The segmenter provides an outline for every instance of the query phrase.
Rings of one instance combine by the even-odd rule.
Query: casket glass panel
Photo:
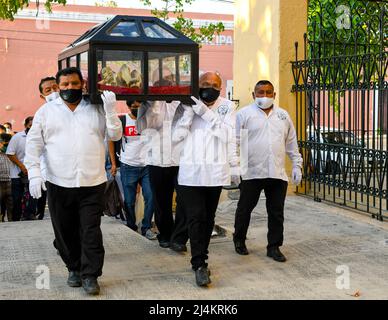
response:
[[[61,70],[66,68],[67,66],[67,64],[66,59],[62,59],[64,60],[61,60],[61,69],[60,67]]]
[[[119,22],[106,33],[110,36],[121,37],[138,37],[140,36],[140,32],[138,29],[136,22],[132,21],[122,21],[120,22]]]
[[[77,67],[77,61],[76,56],[71,56],[73,57],[70,57],[69,67]]]
[[[88,53],[86,52],[84,52],[80,54],[80,65],[79,67],[82,75],[85,82],[85,87],[87,93],[89,91],[88,84],[88,80],[89,76],[88,71]]]
[[[153,21],[144,21],[142,25],[144,30],[147,37],[152,38],[161,38],[172,39],[176,38],[173,34]]]
[[[148,68],[149,76],[148,93],[151,95],[191,95],[191,55],[188,53],[176,53],[154,52],[149,52],[148,57]]]
[[[143,82],[144,58],[143,52],[137,51],[109,50],[97,50],[97,87],[100,92],[104,90],[109,90],[122,95],[143,94],[144,90]]]
[[[99,94],[104,90],[110,90],[116,93],[118,100],[126,100],[134,96],[141,101],[149,99],[156,100],[174,99],[183,101],[187,101],[192,94],[196,95],[198,90],[198,45],[160,20],[152,17],[126,16],[118,15],[97,26],[91,28],[60,53],[59,60],[59,68],[78,66],[82,72],[86,84],[85,93],[89,94],[91,101],[100,103]]]

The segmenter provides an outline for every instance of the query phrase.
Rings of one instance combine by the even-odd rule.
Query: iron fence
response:
[[[296,59],[292,63],[292,71],[295,82],[292,89],[295,94],[296,104],[296,126],[300,148],[304,161],[303,173],[304,179],[297,192],[313,197],[317,201],[326,200],[363,211],[380,220],[388,217],[388,192],[387,183],[388,161],[388,78],[387,74],[388,62],[388,6],[387,1],[359,1],[349,0],[335,1],[311,0],[309,6],[308,33],[304,36],[303,59],[298,58],[299,44],[295,43]],[[347,16],[338,17],[338,6],[343,6]],[[348,22],[348,29],[342,28]]]

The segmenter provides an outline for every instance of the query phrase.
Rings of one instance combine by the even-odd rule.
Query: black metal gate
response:
[[[304,179],[297,192],[313,197],[317,201],[326,200],[363,211],[380,220],[388,219],[388,190],[387,186],[388,160],[388,7],[387,1],[329,0],[309,0],[308,31],[305,38],[302,55],[296,42],[296,61],[292,62],[292,70],[295,82],[292,89],[296,96],[297,114],[296,125],[300,148],[304,161]],[[304,56],[301,61],[299,55]]]

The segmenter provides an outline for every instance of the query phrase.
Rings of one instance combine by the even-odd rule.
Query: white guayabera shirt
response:
[[[21,162],[24,163],[25,153],[26,139],[27,135],[24,130],[15,134],[11,139],[8,145],[6,152],[7,155],[16,155],[17,159]],[[11,161],[10,168],[10,177],[13,178],[20,178],[19,174],[21,171],[19,167]]]
[[[119,140],[122,134],[122,124],[116,115],[107,121],[102,105],[94,105],[83,99],[74,111],[70,110],[60,97],[43,105],[35,114],[33,124],[27,136],[26,147],[26,154],[24,163],[27,168],[30,179],[37,176],[41,176],[40,163],[40,156],[45,148],[46,176],[47,181],[62,187],[70,188],[100,185],[107,180],[105,170],[105,153],[104,138],[114,141]]]
[[[146,141],[145,154],[145,161],[146,165],[150,165],[162,167],[166,167],[179,166],[179,160],[183,145],[184,137],[188,134],[194,113],[191,106],[187,106],[178,101],[173,101],[169,103],[163,101],[143,102],[138,112],[137,123],[138,132],[142,135],[143,140]]]
[[[301,168],[303,161],[298,149],[297,138],[295,130],[291,119],[288,113],[283,109],[275,105],[272,110],[268,115],[254,103],[237,111],[237,139],[240,146],[241,175],[243,180],[271,178],[289,181],[285,169],[285,155],[287,154],[293,163],[293,167],[297,167]]]
[[[15,155],[20,162],[24,163],[25,151],[27,135],[24,129],[23,131],[19,132],[14,135],[10,141],[6,151],[6,155]],[[20,178],[19,174],[21,171],[17,165],[10,161],[10,178]],[[44,159],[44,154],[40,158],[41,173],[44,180],[46,180],[46,165]]]
[[[236,115],[234,103],[220,96],[216,101],[202,117],[195,115],[190,130],[190,135],[186,138],[183,153],[180,160],[180,166],[178,176],[178,184],[188,186],[225,186],[230,185],[232,172],[238,165],[238,160],[235,135]]]

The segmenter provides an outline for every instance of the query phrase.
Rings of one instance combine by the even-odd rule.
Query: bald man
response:
[[[183,151],[180,161],[180,168],[178,174],[178,196],[182,209],[176,214],[186,214],[188,233],[190,239],[192,268],[195,272],[195,278],[198,286],[207,286],[210,282],[210,273],[207,262],[209,252],[208,248],[212,231],[214,226],[215,214],[223,186],[229,185],[236,182],[238,169],[238,159],[236,149],[235,130],[235,106],[232,102],[220,96],[222,81],[218,74],[213,72],[207,72],[200,77],[199,90],[200,100],[192,97],[195,103],[192,107],[195,114],[190,129],[190,134],[186,137]]]
[[[207,71],[201,75],[199,81],[199,95],[201,102],[211,109],[217,110],[217,112],[226,112],[229,107],[235,109],[233,102],[225,98],[219,96],[222,89],[222,80],[218,72]],[[178,252],[185,251],[179,249],[187,247],[185,245],[188,239],[188,232],[187,219],[183,216],[185,214],[178,201],[179,210],[177,210],[176,215],[178,218],[174,226],[174,230],[171,237],[171,249]],[[235,183],[239,184],[239,181],[232,181]],[[179,191],[177,195],[179,199]]]

